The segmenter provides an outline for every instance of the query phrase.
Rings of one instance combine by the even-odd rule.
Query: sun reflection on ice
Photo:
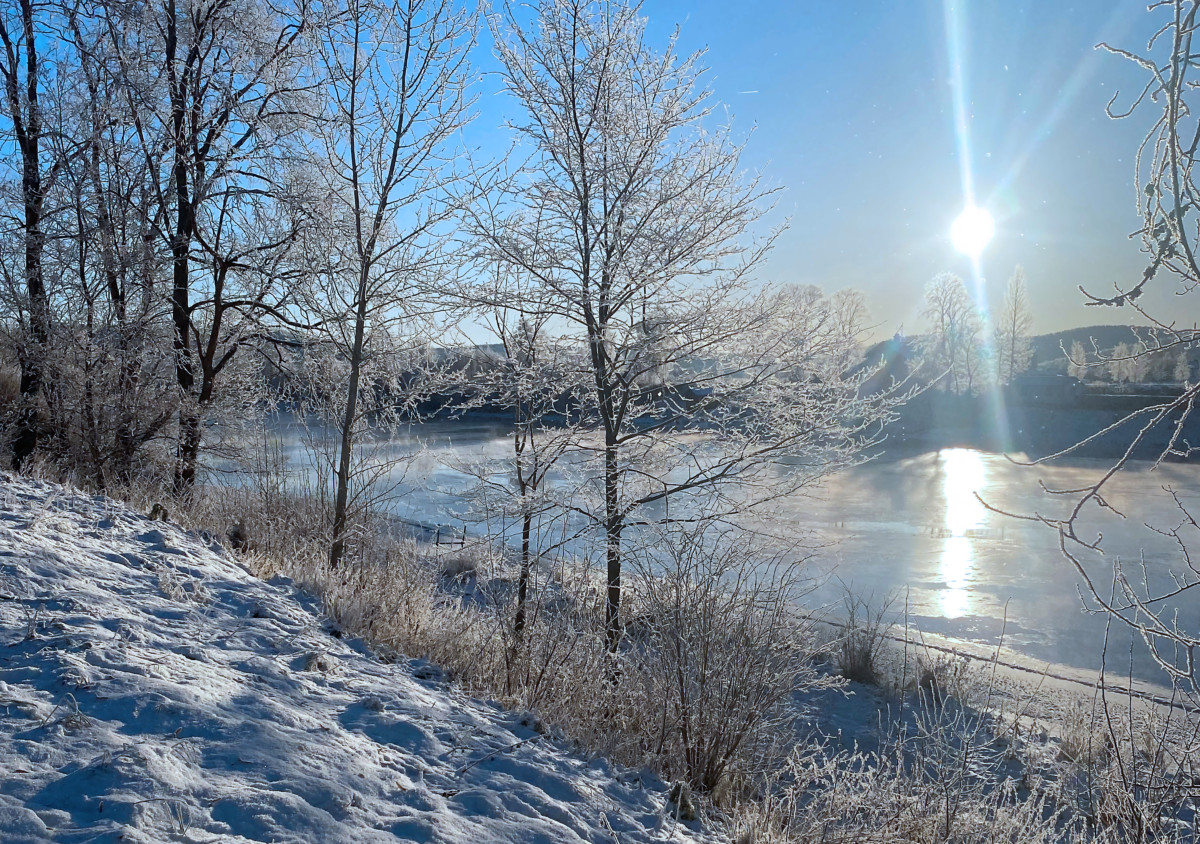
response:
[[[939,452],[943,473],[943,495],[945,503],[944,529],[945,535],[940,564],[940,576],[945,586],[940,596],[942,615],[947,618],[957,618],[969,614],[972,609],[971,591],[975,562],[970,533],[979,528],[986,516],[986,510],[975,495],[986,484],[986,467],[979,453],[967,449],[947,449]]]

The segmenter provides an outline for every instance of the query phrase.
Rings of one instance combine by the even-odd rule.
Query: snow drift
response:
[[[648,774],[615,770],[601,760],[586,760],[537,730],[535,719],[461,696],[438,679],[439,671],[418,661],[387,665],[357,641],[341,639],[314,602],[282,578],[268,583],[256,579],[205,538],[142,516],[115,502],[49,484],[0,475],[0,738],[0,838],[6,842],[75,841],[471,842],[634,842],[694,840],[696,833],[672,819],[664,785]]]

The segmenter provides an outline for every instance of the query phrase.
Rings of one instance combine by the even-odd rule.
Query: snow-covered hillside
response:
[[[357,642],[341,640],[323,621],[313,600],[281,581],[262,583],[202,539],[108,501],[48,484],[0,476],[0,841],[82,841],[463,842],[627,842],[693,840],[696,834],[672,820],[663,783],[579,757],[531,728],[531,720],[464,697],[437,680],[436,671],[419,663],[384,664]]]

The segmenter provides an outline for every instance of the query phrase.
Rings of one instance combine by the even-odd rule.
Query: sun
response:
[[[994,223],[990,214],[984,209],[974,206],[968,206],[953,223],[950,230],[950,238],[955,248],[960,252],[974,259],[978,258],[991,240],[994,233]]]

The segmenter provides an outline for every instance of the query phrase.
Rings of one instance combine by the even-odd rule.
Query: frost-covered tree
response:
[[[580,423],[578,397],[588,386],[577,350],[569,342],[552,334],[550,308],[538,308],[535,292],[526,288],[520,273],[510,274],[500,267],[496,284],[485,295],[490,302],[517,304],[517,308],[495,303],[487,314],[485,324],[499,346],[499,358],[490,361],[469,380],[476,401],[510,413],[512,453],[506,459],[468,467],[480,482],[474,496],[488,521],[514,519],[520,526],[520,551],[513,631],[519,641],[527,622],[531,580],[536,559],[572,538],[569,518],[573,498],[569,472],[560,468],[564,457],[579,448],[586,434]],[[549,482],[552,471],[559,475],[554,485]]]
[[[453,251],[443,226],[457,206],[449,193],[455,181],[453,139],[470,117],[467,52],[474,40],[474,15],[450,0],[350,0],[344,8],[330,10],[315,32],[323,108],[318,120],[319,160],[310,176],[319,189],[320,224],[308,256],[313,283],[309,304],[321,329],[335,383],[325,385],[338,435],[334,468],[334,502],[330,564],[336,567],[344,555],[352,514],[362,510],[381,466],[363,466],[357,447],[372,417],[393,408],[399,386],[391,359],[409,349],[439,305],[437,286],[453,275]]]
[[[969,393],[975,388],[980,365],[979,335],[981,327],[976,308],[961,278],[954,274],[944,273],[937,276],[926,286],[924,315],[929,325],[929,359],[943,379],[943,388],[956,394]]]
[[[1072,342],[1068,355],[1067,374],[1081,379],[1085,378],[1088,371],[1088,358],[1083,342],[1077,340]]]
[[[1171,374],[1172,380],[1182,385],[1189,380],[1191,372],[1191,368],[1186,350],[1179,350],[1176,354]]]
[[[226,395],[247,384],[246,376],[229,377],[244,356],[238,353],[268,336],[271,327],[288,323],[292,289],[298,277],[289,257],[304,223],[304,204],[293,200],[297,187],[293,168],[310,85],[305,36],[312,22],[307,2],[274,4],[260,0],[170,0],[157,5],[104,3],[103,29],[119,73],[127,109],[124,118],[134,126],[140,159],[153,173],[150,183],[154,202],[150,222],[153,236],[170,255],[170,279],[166,300],[170,309],[178,412],[175,485],[182,492],[194,484],[206,423]]]
[[[154,228],[158,210],[156,190],[157,161],[140,155],[136,120],[131,119],[122,57],[114,50],[104,3],[66,5],[62,27],[69,36],[60,46],[56,127],[49,140],[57,158],[64,160],[56,203],[65,210],[55,218],[54,259],[59,280],[55,350],[49,362],[54,370],[54,388],[47,395],[53,432],[52,453],[102,488],[129,483],[147,447],[164,433],[178,406],[174,385],[169,323],[164,314],[161,285],[168,254]]]
[[[1145,381],[1149,370],[1151,359],[1144,346],[1139,343],[1120,343],[1102,357],[1110,379],[1117,383],[1141,383]]]
[[[782,494],[860,457],[862,444],[887,416],[888,396],[859,396],[857,379],[840,371],[844,359],[829,347],[856,339],[839,330],[828,301],[748,294],[746,282],[773,239],[747,240],[765,210],[769,192],[742,173],[740,150],[728,127],[713,124],[711,93],[700,84],[701,55],[679,55],[672,39],[660,53],[649,46],[638,6],[610,0],[540,0],[530,9],[507,4],[491,21],[507,89],[523,110],[512,126],[531,159],[522,171],[489,186],[488,202],[477,205],[470,225],[491,262],[521,270],[536,289],[537,308],[548,308],[558,332],[577,347],[589,388],[579,396],[581,415],[594,431],[585,446],[594,466],[593,481],[575,507],[602,536],[606,562],[606,624],[610,649],[616,649],[621,636],[622,549],[630,529],[649,522],[740,511],[753,500]],[[795,473],[778,473],[772,463],[786,455],[800,456]]]
[[[21,376],[22,400],[14,417],[14,463],[20,467],[37,448],[46,458],[59,461],[102,486],[110,475],[127,480],[134,455],[162,429],[166,419],[158,377],[165,357],[149,344],[133,350],[134,338],[150,339],[154,333],[145,317],[161,312],[153,279],[141,275],[154,261],[146,258],[147,220],[151,219],[144,189],[146,170],[125,142],[133,131],[122,80],[98,27],[104,7],[77,3],[34,3],[12,8],[13,16],[0,20],[0,43],[7,45],[0,62],[6,96],[0,102],[0,142],[9,141],[3,161],[19,172],[20,190],[0,192],[4,224],[23,252],[21,262],[4,261],[0,305]],[[19,74],[9,73],[15,58]]]
[[[1107,369],[1109,377],[1112,381],[1119,383],[1128,382],[1130,378],[1130,357],[1131,351],[1129,345],[1125,343],[1121,343],[1113,347],[1107,362]]]
[[[1028,295],[1024,268],[1018,266],[1008,281],[1002,308],[996,323],[996,352],[999,381],[1003,384],[1011,383],[1014,377],[1026,371],[1033,356],[1033,350],[1030,333],[1033,321],[1033,314]]]

